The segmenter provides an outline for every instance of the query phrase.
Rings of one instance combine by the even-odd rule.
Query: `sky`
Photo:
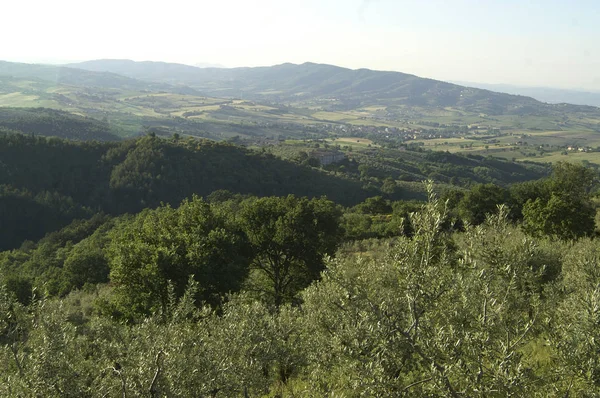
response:
[[[463,81],[577,89],[600,92],[600,0],[177,0],[20,0],[5,2],[2,12],[0,59],[11,61],[56,63],[107,58],[176,62],[190,64],[203,63],[220,64],[228,67],[273,65],[286,62],[301,63],[310,61],[348,67],[398,71],[446,81]]]

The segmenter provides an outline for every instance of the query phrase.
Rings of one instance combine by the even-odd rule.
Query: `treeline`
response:
[[[163,203],[175,205],[194,194],[205,197],[218,190],[262,196],[295,194],[299,196],[317,197],[325,195],[339,204],[352,205],[378,193],[375,188],[364,188],[360,182],[328,174],[312,168],[298,165],[265,153],[259,153],[229,144],[203,140],[162,139],[152,136],[120,142],[75,142],[53,138],[33,137],[20,134],[0,134],[0,186],[5,186],[0,192],[0,220],[5,238],[0,243],[0,249],[14,248],[25,240],[38,240],[47,233],[54,231],[76,218],[101,212],[114,215],[138,212],[146,208],[154,208]],[[25,206],[14,206],[17,197],[24,198],[23,204],[33,203]],[[30,211],[28,207],[47,208],[44,212]],[[31,222],[34,213],[37,223]]]
[[[50,296],[63,296],[86,285],[109,282],[111,257],[119,251],[134,265],[141,265],[160,257],[161,267],[176,265],[181,275],[162,277],[162,290],[166,280],[177,280],[178,289],[182,288],[190,274],[200,275],[200,270],[193,271],[192,265],[200,266],[204,254],[195,253],[198,257],[190,264],[191,245],[227,254],[210,260],[213,264],[249,264],[254,254],[246,250],[251,240],[262,239],[268,243],[281,239],[281,250],[293,248],[299,252],[309,252],[330,239],[335,241],[327,252],[331,254],[339,243],[403,236],[411,237],[417,232],[410,215],[420,212],[424,203],[415,201],[390,201],[381,196],[370,197],[355,206],[344,208],[329,201],[301,199],[293,196],[260,198],[220,190],[208,195],[206,201],[195,196],[193,200],[184,200],[177,209],[165,204],[155,209],[146,208],[136,216],[129,215],[116,217],[101,213],[91,216],[89,209],[75,207],[61,197],[41,196],[42,203],[50,203],[45,207],[35,201],[41,198],[25,197],[17,192],[5,192],[7,202],[6,220],[20,212],[8,212],[9,206],[26,209],[29,223],[15,222],[25,234],[42,221],[55,222],[44,227],[51,228],[66,220],[57,217],[65,214],[80,218],[61,229],[51,233],[36,243],[27,241],[15,249],[0,254],[0,268],[5,280],[18,286],[15,291],[24,303],[34,287]],[[464,232],[469,226],[482,224],[488,215],[496,212],[499,206],[507,206],[507,218],[532,236],[551,236],[557,239],[573,239],[596,236],[596,207],[590,194],[596,181],[594,172],[581,166],[559,162],[550,177],[505,188],[491,184],[476,185],[470,190],[444,190],[440,194],[448,212],[443,227],[446,231]],[[273,285],[278,292],[276,301],[280,303],[286,298],[293,301],[295,296],[283,292],[287,286],[304,285],[317,278],[320,267],[317,271],[303,275],[277,273],[285,279]],[[323,227],[315,209],[326,208],[332,218],[327,223],[329,230],[317,241],[304,241],[300,238],[307,228]],[[206,296],[202,300],[213,302],[225,292],[238,289],[247,276],[246,271],[240,271],[235,283],[231,282],[221,289],[207,288],[213,300]],[[129,303],[113,309],[116,313],[131,313],[131,308],[144,308],[143,314],[149,314],[156,304]],[[217,229],[221,237],[217,244],[231,244],[216,249],[211,241],[201,241],[201,237],[210,235]],[[167,297],[146,285],[137,287],[152,297]],[[279,252],[270,247],[270,262],[281,262]],[[21,230],[12,234],[3,232],[2,236],[7,242],[18,243],[12,240]],[[256,236],[259,227],[271,224],[274,230],[261,232]],[[64,212],[54,214],[49,210],[61,205]],[[164,244],[168,246],[156,252],[151,247]],[[283,223],[292,223],[284,236]],[[213,276],[220,272],[213,270],[203,272]],[[141,239],[140,253],[134,243]],[[162,232],[169,243],[160,241]],[[319,258],[313,258],[310,263],[319,264]],[[233,269],[223,274],[237,275]],[[136,289],[128,286],[126,292],[130,293]],[[254,230],[247,229],[252,221]],[[147,280],[139,274],[136,279]],[[253,205],[256,214],[249,212]],[[288,253],[283,258],[294,257]]]
[[[479,181],[505,186],[511,182],[540,178],[548,172],[544,166],[524,166],[491,159],[474,159],[448,154],[437,155],[406,152],[403,157],[391,158],[392,154],[360,155],[339,164],[330,165],[321,170],[315,165],[286,161],[267,152],[252,151],[231,144],[202,140],[174,138],[162,139],[151,135],[136,139],[117,142],[79,142],[9,133],[0,135],[0,210],[0,218],[3,228],[0,250],[14,248],[26,240],[34,241],[78,218],[87,217],[99,212],[114,215],[139,212],[145,208],[154,208],[163,203],[175,205],[194,194],[205,197],[219,190],[261,196],[294,194],[300,196],[317,197],[324,195],[343,206],[351,206],[378,195],[392,201],[424,198],[425,194],[419,183],[409,181],[431,178],[441,185],[471,186]],[[385,166],[393,163],[400,166],[392,172]],[[23,206],[14,206],[16,198],[23,198]],[[479,178],[472,173],[490,178]]]
[[[24,304],[28,304],[35,290],[47,296],[65,296],[71,291],[110,281],[115,288],[113,299],[103,304],[103,312],[115,318],[133,320],[165,309],[171,295],[181,297],[191,277],[201,289],[195,299],[214,306],[219,305],[225,294],[239,291],[243,286],[262,300],[276,306],[296,301],[298,292],[315,280],[323,269],[323,255],[333,255],[344,238],[340,221],[341,209],[330,200],[300,198],[293,196],[260,198],[231,195],[230,199],[210,204],[195,196],[190,200],[185,200],[176,208],[165,205],[153,210],[147,209],[134,216],[128,215],[117,218],[99,214],[87,220],[79,220],[35,243],[26,243],[20,249],[0,253],[0,282]]]
[[[508,216],[511,221],[519,224],[530,234],[555,236],[562,239],[572,239],[595,234],[596,227],[595,223],[596,205],[591,194],[598,185],[597,173],[591,169],[568,163],[558,163],[553,166],[552,174],[546,178],[514,184],[506,187],[490,183],[473,185],[468,190],[449,186],[443,187],[439,192],[442,199],[447,203],[448,209],[447,228],[463,231],[467,224],[478,225],[484,222],[488,214],[495,213],[499,205],[505,205],[509,210]],[[347,238],[352,239],[383,238],[401,234],[410,235],[414,229],[409,222],[409,213],[418,211],[422,203],[415,201],[392,201],[382,196],[369,198],[345,212],[343,218]]]
[[[516,183],[542,178],[548,174],[548,167],[541,164],[518,163],[500,159],[475,155],[454,154],[447,152],[402,150],[382,148],[363,152],[354,152],[349,156],[351,160],[330,166],[333,170],[344,165],[345,171],[357,174],[364,179],[375,179],[381,183],[388,179],[404,181],[422,181],[426,179],[432,179],[437,183],[468,187],[475,184],[488,183],[505,186]]]
[[[325,140],[316,140],[303,143],[283,144],[268,147],[269,151],[298,163],[319,166],[318,153],[338,153],[342,150],[346,156],[343,160],[323,166],[328,171],[353,178],[380,189],[388,199],[400,199],[398,193],[404,189],[402,182],[419,182],[430,179],[439,184],[459,186],[467,188],[477,184],[486,184],[490,183],[503,186],[543,178],[549,174],[551,167],[539,163],[517,162],[471,154],[455,154],[447,152],[384,148],[375,148],[353,151],[351,143],[343,146],[330,144]]]
[[[511,222],[508,208],[501,206],[478,226],[467,225],[462,232],[449,227],[447,206],[430,191],[430,202],[408,217],[413,233],[376,245],[364,256],[347,249],[335,259],[322,259],[337,246],[339,212],[325,199],[274,198],[252,199],[235,198],[214,206],[197,198],[183,202],[176,210],[166,206],[115,222],[107,238],[93,237],[96,243],[79,250],[88,254],[91,246],[104,244],[111,285],[88,286],[60,301],[45,299],[41,288],[26,302],[17,301],[16,282],[0,289],[0,396],[200,396],[213,397],[308,396],[416,396],[535,397],[594,396],[600,394],[596,375],[600,370],[597,358],[599,312],[598,242],[584,237],[576,241],[545,235],[532,235]],[[111,221],[99,218],[65,232],[75,241],[87,231]],[[277,300],[277,285],[291,289]],[[240,292],[221,296],[224,290]]]
[[[64,111],[57,110],[46,108],[8,108],[4,107],[0,109],[0,132],[7,131],[19,132],[24,134],[56,137],[66,139],[85,141],[95,140],[98,141],[116,141],[120,139],[116,131],[114,131],[107,122],[102,121],[88,117],[81,116]]]

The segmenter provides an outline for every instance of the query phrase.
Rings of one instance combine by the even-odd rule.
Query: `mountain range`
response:
[[[493,84],[470,82],[458,82],[457,80],[456,84],[485,89],[505,93],[519,95],[530,96],[540,101],[553,104],[566,103],[580,105],[587,105],[600,107],[600,92],[566,89],[562,89],[546,87],[531,87],[503,84]]]
[[[373,129],[392,128],[421,133],[434,134],[431,129],[451,129],[442,134],[455,134],[458,127],[480,126],[483,131],[502,130],[504,134],[522,134],[523,131],[560,131],[561,145],[573,145],[572,135],[585,136],[587,146],[595,146],[595,135],[600,129],[600,108],[592,106],[544,103],[527,96],[508,94],[435,80],[398,72],[351,69],[316,63],[293,64],[289,63],[267,67],[241,68],[202,68],[188,65],[159,62],[136,62],[128,60],[96,60],[64,65],[47,65],[0,62],[0,107],[37,108],[52,108],[108,122],[113,129],[110,133],[123,137],[145,134],[150,130],[169,135],[174,133],[221,140],[239,136],[259,144],[266,139],[273,141],[290,138],[328,137],[334,128],[344,134],[350,130],[365,135]],[[396,130],[394,139],[402,139]],[[81,122],[73,119],[73,126]]]
[[[83,69],[66,66],[20,63],[16,63],[4,61],[0,61],[0,80],[5,81],[11,79],[32,79],[44,82],[51,82],[57,84],[63,84],[82,87],[130,89],[131,90],[180,91],[184,93],[197,94],[194,90],[180,86],[176,88],[165,83],[144,81],[121,74],[108,72],[96,72]]]
[[[300,65],[288,63],[269,67],[215,68],[201,68],[180,64],[157,62],[136,62],[128,60],[97,60],[67,65],[70,67],[104,73],[113,73],[150,82],[189,86],[209,96],[238,98],[279,102],[322,101],[336,101],[340,109],[349,109],[372,104],[389,106],[393,105],[435,107],[454,107],[491,114],[518,114],[544,111],[545,105],[529,97],[512,95],[472,88],[398,72],[376,71],[365,69],[354,70],[325,64],[305,63]]]
[[[0,76],[16,78],[31,78],[77,86],[175,92],[185,94],[258,100],[287,103],[328,102],[340,109],[350,109],[371,105],[441,108],[449,107],[493,115],[512,114],[551,114],[557,108],[527,96],[502,93],[482,88],[473,88],[398,72],[359,69],[355,70],[324,64],[306,63],[298,65],[289,63],[267,67],[218,68],[212,67],[199,67],[181,64],[160,62],[137,62],[129,60],[94,60],[60,66],[14,63],[0,61]],[[498,86],[499,90],[509,91],[503,86]],[[578,112],[585,109],[577,107]]]

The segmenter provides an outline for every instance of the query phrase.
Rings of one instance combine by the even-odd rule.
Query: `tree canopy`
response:
[[[245,232],[255,253],[252,265],[258,272],[252,288],[267,294],[271,299],[275,306],[279,307],[282,303],[291,301],[301,289],[317,278],[324,267],[323,256],[334,254],[342,238],[340,223],[341,212],[332,201],[324,199],[316,199],[298,198],[292,195],[281,198],[273,197],[247,200],[242,206],[239,218],[241,227]],[[259,281],[262,279],[267,280],[266,285]]]
[[[211,304],[219,303],[221,296],[229,292],[238,291],[248,271],[249,259],[249,248],[246,238],[240,231],[225,227],[225,220],[214,213],[208,204],[196,196],[191,200],[185,200],[177,210],[165,205],[153,211],[143,211],[131,222],[121,224],[111,232],[111,243],[108,249],[110,266],[110,278],[116,289],[117,309],[128,315],[149,314],[159,309],[165,310],[168,303],[171,285],[176,298],[182,295],[191,276],[198,284],[198,299]]]

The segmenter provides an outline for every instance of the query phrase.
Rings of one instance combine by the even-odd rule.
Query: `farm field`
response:
[[[251,100],[239,98],[218,98],[181,86],[143,88],[132,83],[121,85],[88,86],[24,78],[0,77],[0,107],[43,107],[62,110],[108,122],[123,137],[136,136],[150,131],[163,135],[197,136],[218,140],[234,140],[238,143],[258,146],[297,139],[325,139],[335,145],[349,146],[356,150],[384,147],[391,144],[416,146],[429,150],[499,157],[507,159],[555,162],[565,158],[600,163],[600,157],[593,151],[600,146],[600,113],[592,108],[563,109],[558,106],[545,113],[491,115],[454,106],[438,107],[400,105],[399,99],[390,98],[385,105],[377,103],[343,107],[338,101],[311,99],[284,102]]]

